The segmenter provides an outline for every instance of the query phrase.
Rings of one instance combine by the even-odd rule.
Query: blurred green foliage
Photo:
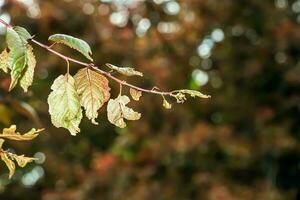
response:
[[[84,39],[92,46],[95,63],[105,69],[104,63],[135,67],[146,75],[145,79],[130,78],[125,80],[147,88],[157,86],[164,90],[183,88],[197,89],[213,96],[210,100],[190,100],[185,104],[174,105],[170,111],[162,108],[162,98],[145,94],[138,103],[132,103],[132,107],[143,113],[141,120],[129,123],[126,129],[117,129],[107,121],[105,109],[101,109],[98,126],[92,126],[86,118],[77,137],[71,137],[64,129],[56,129],[51,125],[46,101],[52,81],[66,70],[65,62],[34,45],[38,60],[38,67],[34,84],[30,92],[25,94],[19,89],[8,94],[9,78],[1,72],[0,117],[1,128],[13,123],[25,130],[35,127],[45,127],[47,131],[34,141],[24,144],[8,143],[12,149],[27,155],[35,155],[46,162],[34,163],[16,173],[12,180],[8,181],[4,164],[0,164],[0,199],[84,200],[88,199],[169,200],[205,199],[212,200],[254,199],[275,200],[300,198],[300,109],[299,105],[300,97],[300,1],[288,0],[250,0],[246,1],[192,0],[140,0],[97,0],[37,0],[33,1],[7,0],[1,1],[1,18],[10,20],[12,24],[26,27],[37,40],[46,42],[49,35],[63,33]],[[78,59],[83,59],[80,54],[63,47],[54,47],[59,51]],[[113,96],[117,95],[119,86],[112,83]],[[73,64],[70,69],[73,74],[81,67]]]

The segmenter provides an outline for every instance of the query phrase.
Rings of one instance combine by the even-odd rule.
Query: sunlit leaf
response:
[[[35,55],[34,55],[32,46],[28,44],[27,47],[26,55],[27,59],[27,68],[26,66],[24,74],[20,79],[20,85],[23,89],[25,93],[26,92],[28,91],[28,87],[32,85],[34,75],[34,71],[36,66],[36,62]]]
[[[167,109],[171,109],[172,108],[172,104],[171,104],[165,99],[163,99],[163,107]]]
[[[9,69],[8,64],[8,57],[9,55],[6,49],[5,50],[4,49],[0,55],[0,69],[2,69],[6,74],[8,71],[8,67]]]
[[[102,107],[104,103],[108,101],[110,97],[110,89],[108,84],[108,80],[102,75],[88,68],[84,68],[80,70],[79,70],[75,76],[74,76],[76,88],[79,95],[80,99],[81,106],[83,106],[85,110],[86,116],[91,120],[93,124],[98,124],[95,120],[98,116],[98,110]]]
[[[29,131],[28,132],[24,134],[20,134],[19,132],[16,132],[16,125],[13,125],[9,128],[4,128],[2,133],[0,134],[0,138],[23,141],[31,140],[37,137],[42,130],[43,132],[43,129],[34,129],[34,128]]]
[[[21,155],[11,154],[11,156],[15,161],[16,159],[16,161],[20,167],[24,167],[29,163],[35,160],[36,160],[36,158],[28,157],[23,156],[25,155]]]
[[[140,97],[142,96],[142,92],[134,89],[132,88],[131,87],[129,91],[130,93],[130,94],[133,99],[133,100],[138,101],[139,101]]]
[[[12,90],[16,85],[26,65],[26,49],[23,43],[22,39],[16,31],[8,27],[6,37],[6,41],[8,45],[9,51],[10,49],[8,60],[8,65],[11,70],[11,82],[9,90]]]
[[[22,53],[17,50],[12,49],[9,53],[8,63],[10,67],[11,71],[11,83],[9,89],[10,91],[17,85],[18,81],[22,74],[26,66],[26,60],[27,62],[26,56],[26,52]]]
[[[80,104],[80,100],[75,88],[75,81],[73,77],[68,74],[64,76],[62,75],[57,78],[56,79],[51,87],[52,91],[48,97],[49,111],[53,125],[57,127],[63,127],[69,130],[72,136],[77,134],[76,133],[80,132],[79,125],[82,118],[82,110]]]
[[[17,32],[21,39],[24,45],[25,43],[25,46],[28,42],[27,41],[32,38],[32,37],[28,31],[24,28],[19,26],[15,26],[13,29]]]
[[[131,120],[136,120],[140,119],[141,115],[140,113],[136,112],[130,108],[126,106],[130,101],[130,99],[126,96],[119,96],[115,99],[110,99],[108,103],[107,109],[108,119],[111,123],[121,128],[127,127],[126,126],[126,122],[125,124],[124,119]]]
[[[143,74],[143,73],[140,72],[135,70],[134,68],[126,67],[118,67],[114,65],[110,64],[107,63],[106,65],[113,70],[114,70],[120,73],[121,74],[128,76],[141,76],[142,78]]]
[[[9,178],[10,178],[14,175],[15,171],[15,165],[14,163],[5,152],[1,151],[0,154],[1,158],[5,163],[7,167],[9,170]]]
[[[13,50],[19,50],[21,52],[25,52],[25,47],[20,36],[14,29],[8,28],[7,31],[6,38],[6,42],[8,46],[9,49],[11,50],[15,49]]]
[[[93,61],[92,57],[91,56],[92,52],[90,47],[88,43],[80,39],[76,38],[75,37],[63,34],[56,34],[49,37],[49,40],[54,42],[57,43],[61,43],[66,45],[78,51],[84,55],[87,58],[91,61]]]

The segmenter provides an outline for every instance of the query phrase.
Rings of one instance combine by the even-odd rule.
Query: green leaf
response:
[[[79,125],[81,121],[82,117],[82,110],[80,104],[80,100],[78,95],[75,89],[75,81],[73,77],[68,74],[64,75],[66,76],[61,75],[56,79],[51,87],[52,91],[48,97],[49,111],[53,125],[57,127],[63,127],[69,130],[72,135],[76,135],[76,133],[80,132]]]
[[[49,37],[49,40],[54,42],[57,43],[61,43],[66,45],[78,51],[84,55],[85,57],[91,61],[93,61],[93,59],[91,57],[92,52],[90,47],[88,43],[80,39],[76,38],[75,37],[63,34],[56,34]]]
[[[141,76],[142,78],[143,74],[143,73],[140,72],[135,70],[134,68],[126,67],[118,67],[114,65],[107,63],[106,65],[111,69],[116,71],[121,74],[128,76]]]
[[[8,71],[8,67],[9,69],[8,64],[8,59],[9,55],[6,49],[0,54],[0,69],[2,69],[6,74]]]
[[[12,50],[18,51],[17,50],[20,52],[24,52],[25,54],[25,47],[20,36],[19,35],[14,29],[9,28],[7,29],[6,40],[7,44],[9,49]]]
[[[27,61],[26,57],[26,53],[20,52],[18,50],[12,49],[9,53],[8,63],[10,67],[11,71],[11,82],[9,90],[10,91],[17,85],[18,81],[22,74],[26,66]]]
[[[102,107],[104,103],[108,101],[110,97],[110,89],[108,85],[108,81],[107,78],[100,74],[88,68],[84,68],[80,70],[79,70],[75,76],[75,83],[77,91],[80,97],[80,102],[82,107],[83,106],[85,110],[86,116],[91,120],[93,124],[98,124],[95,120],[98,116],[98,110]]]
[[[115,99],[113,99],[109,100],[107,108],[108,120],[113,124],[121,128],[125,128],[126,126],[126,122],[125,124],[124,119],[131,120],[136,120],[140,119],[141,115],[140,113],[136,112],[130,108],[126,106],[130,101],[129,97],[125,96],[119,96]]]
[[[28,42],[26,41],[32,38],[32,37],[28,31],[24,28],[19,26],[15,26],[13,29],[17,32],[23,43],[25,46]]]
[[[32,46],[28,44],[27,47],[26,55],[27,59],[27,68],[26,66],[24,74],[20,79],[20,85],[23,89],[25,93],[26,92],[28,91],[28,87],[32,85],[34,75],[34,71],[36,66],[36,60],[34,55]]]
[[[11,70],[11,82],[9,90],[11,91],[16,85],[26,65],[26,49],[24,44],[23,43],[22,39],[16,31],[10,28],[7,29],[6,41],[10,50],[8,60],[8,65]]]

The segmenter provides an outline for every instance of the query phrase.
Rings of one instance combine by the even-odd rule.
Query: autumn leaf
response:
[[[60,76],[56,79],[51,87],[52,91],[48,97],[49,111],[53,125],[57,127],[62,127],[68,129],[72,135],[76,135],[76,133],[80,132],[79,125],[81,121],[82,117],[82,110],[80,104],[80,99],[76,91],[75,86],[75,80],[71,75],[67,74]]]
[[[133,99],[133,100],[138,101],[139,101],[140,97],[142,96],[142,92],[134,89],[132,88],[131,87],[129,91],[130,93],[130,94]]]
[[[27,47],[26,55],[27,57],[27,68],[26,66],[24,74],[20,79],[20,85],[23,89],[25,93],[26,92],[28,91],[28,87],[32,85],[34,75],[34,71],[36,66],[36,62],[35,55],[34,55],[32,46],[28,44]]]
[[[78,51],[91,61],[93,61],[92,57],[90,56],[92,53],[91,49],[88,43],[80,39],[76,38],[75,37],[63,34],[55,34],[51,36],[50,35],[49,40],[54,42],[57,43],[61,43],[66,45]]]
[[[37,129],[37,130],[33,128],[28,132],[24,134],[20,134],[19,132],[16,132],[16,125],[13,125],[9,128],[4,128],[1,134],[0,133],[0,138],[13,140],[26,141],[31,140],[37,137],[42,130],[43,132],[43,129]]]
[[[11,156],[15,161],[16,159],[16,161],[20,167],[24,167],[29,163],[35,160],[36,160],[36,158],[28,157],[23,156],[25,155],[21,155],[11,154]]]
[[[86,116],[91,120],[93,124],[98,124],[95,120],[98,116],[98,110],[102,107],[104,103],[108,101],[110,97],[110,89],[108,85],[108,80],[102,75],[88,68],[84,68],[80,70],[79,70],[75,76],[74,76],[76,88],[79,95],[80,99],[81,106],[83,106],[85,110]]]
[[[2,149],[3,144],[5,140],[1,139],[0,140],[0,149]]]
[[[127,127],[126,126],[126,122],[125,124],[124,119],[131,120],[136,120],[140,119],[141,115],[140,113],[136,112],[130,108],[126,106],[130,101],[130,99],[126,96],[119,96],[115,99],[113,99],[109,100],[107,108],[108,120],[113,124],[121,128]]]
[[[14,163],[4,151],[2,150],[0,153],[1,158],[4,162],[9,170],[9,178],[10,178],[14,175],[15,171],[15,165]]]
[[[9,55],[6,49],[5,50],[4,49],[0,55],[0,69],[2,69],[6,74],[8,71],[8,67],[9,69],[8,64],[8,57]]]
[[[107,63],[106,65],[111,69],[116,71],[121,74],[128,76],[141,76],[142,78],[143,74],[143,73],[140,72],[135,70],[134,68],[126,67],[118,67],[114,65]]]

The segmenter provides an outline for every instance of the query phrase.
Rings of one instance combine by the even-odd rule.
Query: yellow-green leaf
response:
[[[23,39],[24,39],[22,35],[21,36],[13,29],[8,27],[6,37],[6,41],[8,45],[9,51],[10,49],[8,60],[8,65],[11,70],[11,82],[9,90],[11,90],[15,87],[25,68],[27,60],[26,57],[26,50],[25,45]]]
[[[62,127],[68,129],[72,135],[76,135],[76,133],[80,132],[79,125],[81,121],[82,117],[82,110],[80,104],[80,100],[75,88],[75,80],[71,75],[67,74],[65,76],[61,75],[56,79],[51,87],[52,91],[48,97],[49,111],[53,125],[57,127]]]
[[[19,50],[17,51],[24,52],[25,54],[25,49],[24,45],[20,36],[14,29],[10,28],[8,28],[7,31],[6,38],[6,42],[8,46],[9,49],[11,50],[15,49],[13,50]]]
[[[24,28],[19,26],[16,26],[12,28],[17,32],[23,43],[25,46],[28,42],[26,41],[29,40],[31,37],[32,39],[32,37],[28,31]]]
[[[2,69],[6,74],[8,71],[8,57],[9,55],[6,49],[0,54],[0,69]]]
[[[36,158],[28,157],[23,156],[25,155],[21,155],[11,154],[11,156],[15,161],[16,159],[17,164],[21,167],[24,167],[29,163],[35,160],[36,160]]]
[[[172,108],[172,104],[171,104],[165,99],[163,99],[163,107],[167,109],[171,109]]]
[[[54,42],[57,43],[61,43],[66,45],[80,52],[81,53],[87,58],[91,61],[93,61],[92,56],[91,58],[92,53],[91,49],[88,43],[80,39],[76,38],[75,37],[63,34],[55,34],[51,36],[50,35],[49,40]]]
[[[29,131],[28,132],[24,134],[20,134],[19,132],[16,132],[16,125],[13,125],[9,128],[4,128],[2,133],[0,134],[0,138],[8,139],[13,140],[26,141],[31,140],[37,137],[42,130],[43,132],[43,129],[34,129],[34,128]]]
[[[134,68],[126,67],[118,67],[114,65],[107,63],[106,65],[113,70],[114,70],[121,74],[128,76],[141,76],[142,78],[143,74],[143,73],[140,72],[135,70]]]
[[[177,92],[190,95],[192,97],[206,98],[210,98],[212,96],[203,94],[201,92],[194,90],[184,89],[182,90],[177,90]]]
[[[139,101],[140,97],[142,96],[142,92],[134,89],[132,88],[131,87],[129,91],[130,93],[130,94],[133,99],[133,100],[138,101]]]
[[[15,165],[13,161],[11,160],[10,159],[8,155],[4,152],[2,152],[4,151],[0,152],[1,158],[5,163],[7,167],[9,170],[9,178],[10,178],[14,175],[15,171]]]
[[[27,68],[26,66],[24,74],[20,79],[20,85],[23,89],[25,93],[26,92],[28,91],[28,87],[32,85],[34,75],[34,71],[36,66],[36,62],[35,55],[34,55],[32,46],[28,44],[27,47],[26,55],[27,59]]]
[[[83,106],[85,110],[86,116],[91,120],[93,124],[98,124],[95,120],[98,116],[98,110],[102,107],[104,103],[108,101],[110,97],[110,89],[109,87],[107,78],[100,74],[88,68],[84,68],[80,70],[79,70],[75,76],[74,76],[76,88],[79,95],[80,99],[81,106]]]
[[[109,100],[107,108],[108,120],[113,124],[121,128],[127,127],[126,126],[126,122],[125,124],[124,119],[131,120],[136,120],[140,119],[141,115],[140,113],[136,112],[130,108],[126,106],[130,101],[130,99],[126,96],[119,96],[115,99],[113,99]]]
[[[9,88],[9,92],[10,91],[17,85],[18,81],[22,74],[26,66],[27,59],[26,58],[26,53],[20,52],[19,51],[19,50],[12,49],[9,53],[8,63],[11,70],[11,83]]]

